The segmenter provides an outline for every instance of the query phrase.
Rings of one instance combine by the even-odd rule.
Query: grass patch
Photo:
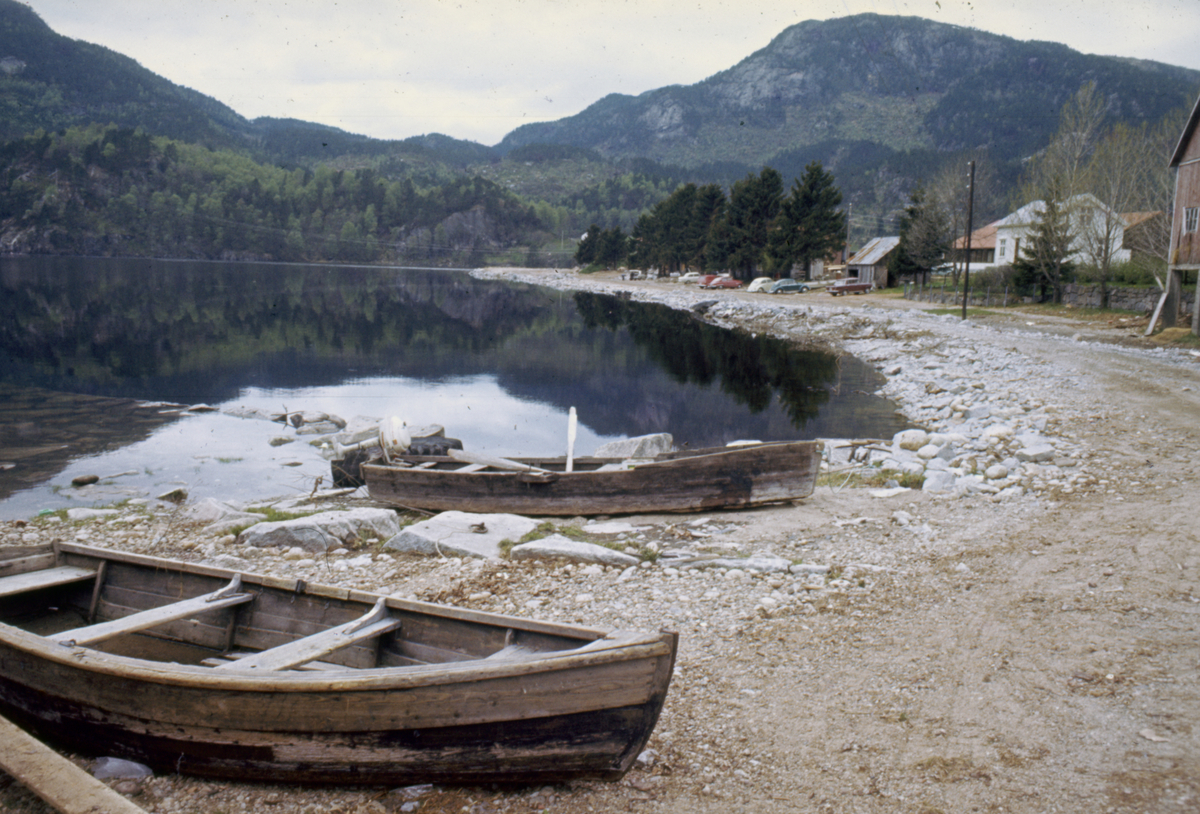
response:
[[[822,473],[817,477],[816,485],[834,488],[848,487],[853,488],[884,488],[888,480],[894,480],[902,487],[919,490],[924,484],[924,476],[893,471],[885,471],[875,468],[860,468],[852,471],[830,472]]]
[[[263,515],[265,522],[278,522],[311,516],[311,513],[281,511],[271,506],[264,506],[245,509],[250,513]],[[238,536],[245,530],[256,523],[249,523],[233,527],[226,533]]]
[[[513,545],[521,544],[541,539],[554,534],[557,530],[554,524],[549,521],[544,521],[532,530],[524,535],[516,542]],[[501,544],[503,547],[504,540]]]
[[[216,460],[221,463],[229,464],[232,463],[237,463],[243,461],[243,458],[239,457],[218,457]]]
[[[555,534],[559,534],[573,540],[584,542],[594,542],[579,528],[571,525],[559,526],[550,521],[543,521],[535,528],[521,537],[517,544],[524,543],[544,538]]]
[[[267,522],[276,522],[301,518],[311,516],[312,513],[298,512],[289,512],[281,511],[272,506],[267,506],[263,507],[256,507],[247,509],[246,511],[264,516]]]
[[[1176,327],[1163,329],[1149,337],[1150,341],[1160,345],[1190,348],[1200,348],[1200,338],[1191,332],[1189,327]]]

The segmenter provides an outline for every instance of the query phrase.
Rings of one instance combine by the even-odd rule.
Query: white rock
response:
[[[539,523],[529,518],[512,514],[479,514],[453,511],[442,513],[422,522],[414,524],[387,540],[383,547],[387,549],[411,553],[440,556],[465,556],[495,559],[500,557],[500,543],[504,540],[517,540],[535,529]]]
[[[593,453],[593,457],[624,458],[651,458],[663,453],[671,451],[674,447],[673,438],[669,433],[657,433],[628,439],[623,439],[607,443],[597,447]]]
[[[629,533],[644,528],[643,526],[636,526],[624,521],[604,521],[584,524],[583,530],[589,533],[598,534],[616,534]]]
[[[291,520],[259,523],[248,528],[239,535],[238,542],[243,545],[262,547],[300,547],[310,552],[323,554],[344,544],[351,544],[367,536],[386,539],[399,532],[399,523],[395,512],[387,509],[369,508],[358,508],[348,511],[329,511]]]
[[[787,572],[792,562],[781,557],[769,555],[759,555],[745,558],[720,558],[701,560],[685,563],[679,567],[689,569],[727,568],[726,579],[736,571],[743,576],[746,571],[773,572]]]
[[[1002,464],[996,464],[988,467],[985,471],[985,476],[990,480],[998,480],[1006,478],[1008,476],[1009,472],[1008,468]]]
[[[584,562],[623,567],[636,566],[640,560],[636,557],[595,544],[568,539],[559,533],[545,538],[514,546],[509,553],[512,560],[535,559],[565,559],[574,562]]]
[[[1017,459],[1022,462],[1042,462],[1051,461],[1054,457],[1055,451],[1053,447],[1048,444],[1043,444],[1023,448],[1016,453]]]
[[[1005,424],[996,424],[990,426],[983,431],[983,438],[993,438],[1004,439],[1011,438],[1014,434],[1013,428]]]
[[[108,517],[119,514],[117,509],[110,509],[78,508],[71,508],[67,510],[67,518],[74,521],[87,520]]]
[[[929,460],[937,457],[940,450],[939,447],[933,444],[926,444],[917,450],[917,454],[921,459]]]
[[[951,491],[954,487],[957,477],[951,472],[947,471],[929,470],[926,474],[922,490],[927,492],[936,493],[943,493]]]
[[[918,429],[910,429],[898,432],[894,435],[892,444],[895,448],[915,451],[926,445],[928,441],[928,432]]]

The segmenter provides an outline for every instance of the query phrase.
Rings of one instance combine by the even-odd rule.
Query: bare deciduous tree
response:
[[[1099,139],[1107,108],[1104,98],[1098,93],[1094,81],[1083,86],[1061,110],[1058,130],[1048,147],[1030,161],[1022,183],[1019,188],[1020,201],[1016,202],[1017,206],[1046,197],[1047,190],[1052,185],[1064,201],[1086,190],[1087,166]]]

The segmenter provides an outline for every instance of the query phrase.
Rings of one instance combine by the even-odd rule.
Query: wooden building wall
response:
[[[1172,250],[1169,264],[1174,268],[1200,268],[1200,231],[1184,232],[1186,209],[1200,207],[1200,127],[1192,131],[1190,141],[1179,164],[1177,171],[1175,201],[1172,228]]]

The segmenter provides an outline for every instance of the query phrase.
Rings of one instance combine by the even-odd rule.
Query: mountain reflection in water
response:
[[[905,425],[891,404],[870,394],[882,379],[854,358],[794,350],[783,342],[713,327],[672,309],[599,295],[480,280],[461,272],[366,267],[63,258],[5,258],[0,269],[0,462],[0,513],[9,516],[108,496],[51,492],[78,473],[128,473],[113,488],[147,492],[168,484],[187,483],[193,497],[256,490],[250,497],[308,489],[328,466],[304,440],[276,449],[267,440],[286,431],[278,425],[220,415],[164,416],[131,406],[129,400],[325,411],[349,417],[401,414],[413,425],[441,424],[470,448],[502,455],[564,454],[567,410],[575,405],[581,418],[577,455],[614,438],[666,431],[693,447],[721,445],[735,440],[862,436],[887,437]]]

